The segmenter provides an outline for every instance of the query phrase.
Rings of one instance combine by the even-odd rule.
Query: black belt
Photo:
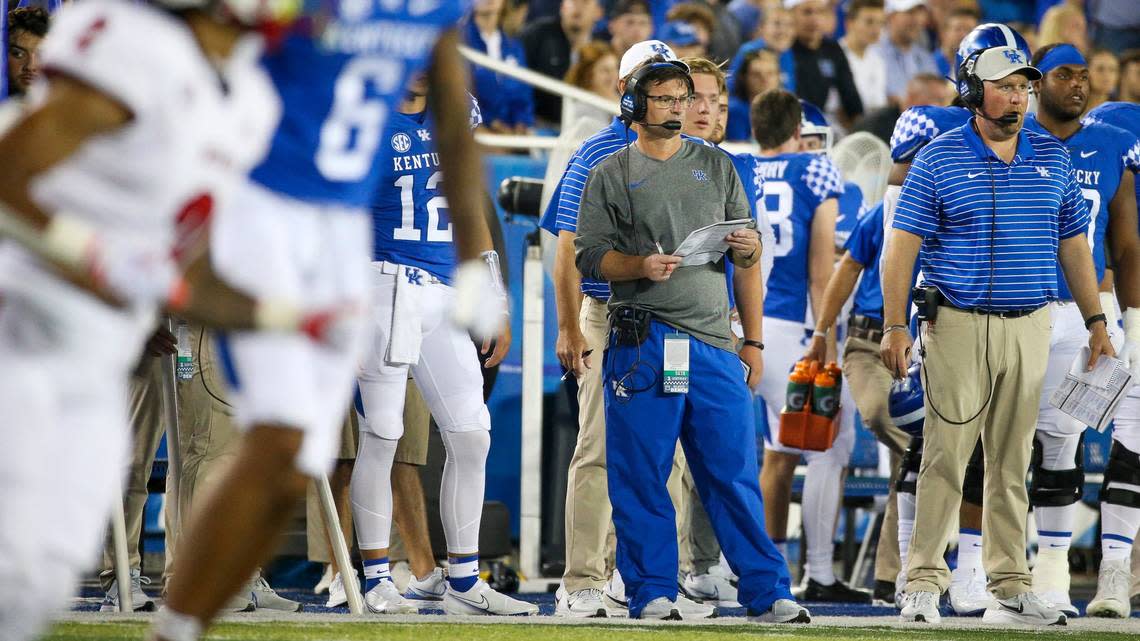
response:
[[[859,314],[851,314],[848,319],[847,328],[847,332],[848,336],[873,342],[881,342],[883,335],[883,324],[881,320],[871,317]]]
[[[1004,319],[1010,319],[1022,317],[1029,315],[1041,309],[1044,305],[1031,308],[1027,308],[1010,310],[989,310],[978,308],[964,308],[954,305],[947,299],[943,297],[939,304],[943,306],[974,314],[995,316]]]

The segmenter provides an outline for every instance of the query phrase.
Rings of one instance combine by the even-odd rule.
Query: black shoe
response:
[[[839,580],[829,585],[824,585],[810,578],[806,586],[794,593],[798,602],[821,602],[871,604],[872,596],[868,591],[851,588]]]
[[[885,606],[889,606],[894,605],[896,589],[896,585],[893,581],[876,580],[873,592],[873,602],[877,605],[881,604]]]

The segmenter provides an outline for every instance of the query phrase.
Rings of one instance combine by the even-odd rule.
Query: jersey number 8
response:
[[[784,257],[792,251],[794,242],[794,228],[791,216],[794,205],[794,195],[791,185],[781,180],[766,180],[763,185],[763,193],[757,204],[757,209],[766,211],[775,236],[775,245],[773,249],[773,257]],[[775,207],[769,207],[769,203],[774,203]]]
[[[394,95],[403,81],[402,64],[377,57],[357,57],[348,63],[338,77],[334,87],[334,102],[330,113],[321,128],[319,146],[315,158],[317,169],[329,180],[346,182],[361,180],[368,174],[373,164],[388,109],[382,99],[368,94],[368,83],[373,84],[380,95]]]

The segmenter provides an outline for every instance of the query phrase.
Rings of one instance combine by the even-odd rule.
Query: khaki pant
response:
[[[144,361],[130,382],[130,397],[129,402],[133,449],[131,464],[126,480],[123,496],[123,507],[125,515],[129,568],[136,569],[142,568],[139,541],[143,525],[144,510],[148,495],[147,487],[156,453],[164,431],[164,423],[162,399],[162,367],[170,362],[168,357],[159,358],[144,356]],[[100,578],[103,589],[109,589],[114,573],[112,540],[108,533],[103,553]]]
[[[893,425],[888,410],[888,397],[892,379],[879,354],[879,344],[861,338],[847,337],[844,347],[843,360],[844,376],[864,424],[890,451],[890,488],[876,552],[875,579],[895,583],[900,567],[900,559],[897,534],[898,512],[895,487],[902,456],[910,437]]]
[[[951,576],[943,557],[960,503],[965,468],[980,433],[985,459],[983,526],[984,539],[983,562],[990,580],[989,588],[998,598],[1006,599],[1031,590],[1031,579],[1026,560],[1026,524],[1028,509],[1026,480],[1050,340],[1050,313],[1046,307],[1022,318],[1004,319],[942,307],[936,324],[925,332],[926,365],[923,383],[926,394],[925,444],[917,487],[917,512],[908,561],[908,591],[945,592]],[[933,408],[952,421],[965,420],[981,409],[991,395],[979,418],[958,426],[940,418]],[[987,330],[989,346],[989,373],[986,361]]]
[[[587,349],[594,351],[589,358],[590,367],[578,380],[579,430],[575,451],[569,464],[566,499],[566,566],[563,578],[566,590],[572,592],[588,588],[601,589],[608,578],[614,552],[614,541],[606,474],[604,396],[602,386],[602,360],[608,337],[608,324],[605,303],[584,295],[579,318],[580,328],[585,337]],[[668,487],[677,515],[679,533],[686,531],[687,511],[684,506],[681,478],[685,465],[681,449],[678,444]],[[689,566],[687,537],[683,536],[685,545],[679,547],[682,552],[681,567]]]
[[[179,450],[183,455],[179,479],[178,513],[181,523],[187,523],[197,497],[203,495],[222,478],[220,473],[236,454],[240,435],[233,422],[230,408],[225,402],[227,388],[215,351],[214,335],[198,326],[190,325],[190,336],[194,360],[194,375],[191,380],[177,380],[179,427]],[[165,581],[169,581],[180,532],[180,524],[173,522],[173,513],[169,508],[166,512],[166,558]],[[167,501],[175,500],[168,481]]]

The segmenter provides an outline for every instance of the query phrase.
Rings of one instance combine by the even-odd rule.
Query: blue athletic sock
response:
[[[471,589],[476,583],[478,579],[479,561],[478,553],[458,557],[448,556],[448,581],[451,588],[456,591],[465,592]]]
[[[379,559],[363,561],[365,584],[365,593],[371,590],[383,580],[391,580],[389,561],[388,557],[384,557]]]

